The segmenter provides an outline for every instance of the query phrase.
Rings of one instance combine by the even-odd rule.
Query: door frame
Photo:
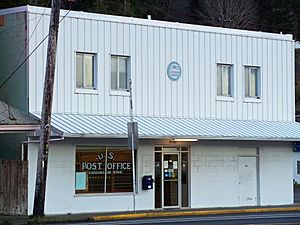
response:
[[[171,208],[179,208],[181,205],[181,199],[182,195],[181,190],[181,159],[180,154],[182,152],[162,152],[162,158],[161,175],[162,189],[161,193],[162,197],[161,196],[162,202],[162,208],[166,209]],[[177,155],[178,161],[178,169],[177,186],[177,197],[178,201],[177,205],[173,206],[165,206],[164,199],[165,191],[164,193],[165,189],[164,169],[164,159],[165,155]],[[168,182],[167,180],[166,182]]]
[[[159,193],[160,195],[160,207],[154,207],[157,209],[179,208],[190,208],[191,202],[191,180],[190,176],[191,172],[191,155],[190,146],[188,145],[175,145],[165,146],[157,145],[155,146],[154,147],[154,158],[156,153],[160,153],[161,166],[160,171],[161,178],[159,179],[161,184],[161,189]],[[164,154],[178,154],[178,206],[173,207],[175,206],[168,207],[170,206],[164,206],[164,195],[163,197],[164,192],[163,185],[164,187],[163,181],[164,183],[163,171],[164,173],[163,166],[163,162]],[[187,158],[188,162],[187,169],[187,186],[188,184],[187,193],[187,206],[182,206],[182,157],[182,153],[187,153]],[[156,190],[154,190],[154,202],[156,202]],[[155,173],[155,166],[154,168],[154,175]],[[156,161],[154,159],[154,163],[154,165]]]
[[[256,158],[256,205],[259,206],[261,205],[261,190],[260,175],[261,177],[260,170],[260,149],[259,147],[255,147],[255,154],[238,154],[238,160],[241,157],[252,157]]]

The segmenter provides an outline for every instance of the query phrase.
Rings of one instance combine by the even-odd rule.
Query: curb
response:
[[[119,220],[136,219],[147,218],[164,217],[168,217],[191,216],[201,216],[214,215],[221,214],[219,215],[233,214],[256,213],[279,212],[287,212],[300,211],[300,207],[274,207],[272,208],[258,208],[236,209],[231,209],[209,210],[197,210],[185,211],[163,212],[155,212],[135,213],[131,213],[112,215],[94,216],[89,218],[90,220],[95,221],[104,221]]]

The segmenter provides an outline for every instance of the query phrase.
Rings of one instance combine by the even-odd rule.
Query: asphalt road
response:
[[[120,221],[98,222],[71,223],[65,223],[71,225],[139,225],[146,224],[157,225],[161,225],[165,224],[167,225],[171,224],[178,225],[236,225],[254,225],[252,224],[261,225],[300,225],[300,212],[291,212],[287,213],[266,213],[256,214],[224,215],[206,216],[184,217],[160,218],[143,219],[131,220]]]

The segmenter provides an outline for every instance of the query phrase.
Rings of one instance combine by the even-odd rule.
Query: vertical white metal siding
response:
[[[110,62],[111,54],[130,56],[130,70],[133,81],[134,109],[135,115],[224,119],[262,120],[281,121],[292,121],[294,113],[294,63],[293,42],[285,39],[261,37],[258,31],[257,36],[240,34],[233,32],[226,33],[218,28],[207,30],[180,29],[175,26],[164,26],[157,22],[130,23],[113,16],[114,20],[100,19],[95,14],[95,19],[85,18],[82,12],[82,18],[69,15],[62,21],[60,25],[54,100],[54,112],[69,113],[122,115],[129,115],[128,96],[118,96],[110,94]],[[97,62],[96,72],[97,88],[97,94],[76,93],[75,68],[75,51],[91,52],[96,54]],[[41,111],[41,101],[47,44],[47,39],[29,60],[29,78],[30,112],[37,112]],[[234,101],[221,101],[216,99],[216,69],[217,63],[227,63],[233,65],[234,75]],[[260,66],[261,70],[261,102],[246,102],[244,98],[244,65]],[[29,46],[30,53],[48,33],[49,15],[29,13],[29,20],[35,17],[33,21],[29,22],[29,35],[34,34]],[[176,81],[170,81],[167,76],[166,71],[168,64],[172,61],[177,61],[182,67],[182,77]],[[62,11],[62,16],[67,12]]]

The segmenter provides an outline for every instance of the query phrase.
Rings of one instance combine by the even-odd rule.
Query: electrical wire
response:
[[[20,68],[29,58],[37,49],[44,41],[48,38],[49,34],[44,37],[44,38],[34,49],[23,61],[8,77],[0,86],[0,89],[4,86],[9,79],[17,72]],[[253,25],[270,26],[268,27],[284,28],[284,27],[268,24],[255,23],[255,24],[253,22]],[[68,10],[68,11],[63,17],[60,21],[59,23],[63,21],[66,16],[68,15],[71,10]],[[7,31],[14,28],[15,27],[19,25],[17,25],[13,27],[6,30],[4,31]],[[29,20],[28,21],[35,19],[36,17]],[[37,24],[34,30],[35,31],[37,27]],[[34,32],[33,32],[30,38],[32,37]],[[44,11],[42,15],[43,17],[44,13]],[[21,24],[23,24],[27,22],[27,21],[23,23]],[[3,30],[0,34],[4,32]],[[40,22],[41,18],[40,19],[38,23]]]
[[[9,106],[7,98],[5,94],[2,90],[0,90],[0,94],[3,98],[3,99],[8,107],[7,108],[8,114],[10,119],[15,119],[15,118],[12,114],[10,110],[10,106]],[[25,48],[26,50],[28,46],[32,37],[36,30],[46,10],[46,8],[45,8],[36,25],[31,35],[26,44]],[[19,63],[24,53],[23,51],[22,51],[17,61],[16,62],[16,66]],[[10,28],[5,30],[7,32],[8,30],[12,30],[12,29],[24,24],[24,23],[23,23],[16,25]],[[37,18],[37,16],[29,20],[25,21],[25,23],[30,23],[28,22],[30,21]],[[50,0],[48,2],[49,5],[50,1]],[[2,34],[4,33],[2,30]]]
[[[4,86],[13,75],[16,74],[16,73],[20,68],[30,57],[38,48],[48,37],[49,35],[48,33],[43,39],[32,51],[22,62],[7,78],[0,86],[0,89]],[[67,15],[68,15],[71,10],[68,10],[68,11],[59,22],[60,24],[64,19]]]
[[[40,17],[33,30],[26,44],[25,50],[26,49],[27,49],[29,45],[30,41],[34,34],[42,18],[45,14],[44,14],[46,10],[46,8],[45,8]],[[21,52],[20,56],[16,62],[16,65],[18,65],[21,59],[24,54],[24,52]],[[50,4],[50,1],[52,0],[49,0],[47,4]]]
[[[9,28],[5,29],[1,31],[0,30],[0,35],[7,32],[8,33],[7,31],[9,31],[17,27],[25,24],[31,21],[32,20],[36,19],[38,16],[35,17],[30,19],[26,21],[15,25]]]

